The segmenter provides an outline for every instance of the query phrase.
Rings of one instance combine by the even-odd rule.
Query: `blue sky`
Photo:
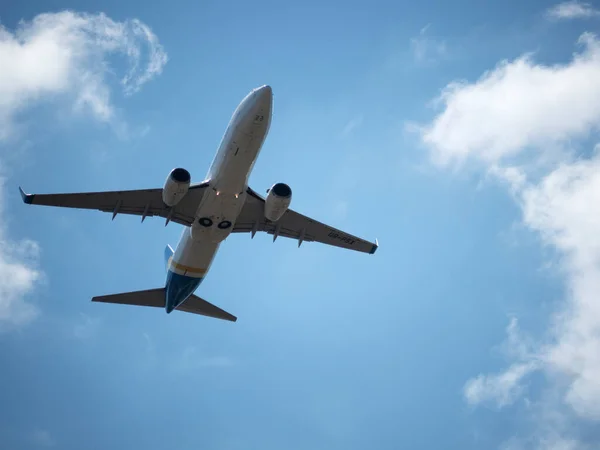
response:
[[[600,5],[591,3],[435,1],[413,2],[260,2],[175,2],[35,1],[0,5],[0,172],[2,176],[0,238],[0,444],[6,449],[252,449],[532,449],[577,450],[598,448],[600,412],[600,239],[600,163],[598,133],[600,112]],[[164,282],[163,248],[176,244],[182,230],[178,225],[100,213],[24,206],[16,189],[20,184],[29,192],[67,192],[161,187],[172,167],[186,167],[197,182],[204,177],[233,110],[250,89],[268,83],[274,90],[274,121],[249,184],[259,192],[282,180],[293,187],[293,209],[368,239],[379,238],[380,249],[372,256],[282,239],[273,244],[270,236],[231,236],[223,246],[198,294],[239,317],[236,324],[151,309],[91,304],[92,296],[161,286]]]

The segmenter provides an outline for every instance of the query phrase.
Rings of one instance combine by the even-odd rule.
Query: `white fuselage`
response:
[[[244,98],[234,113],[224,135],[206,178],[209,184],[195,214],[196,219],[192,225],[185,228],[169,266],[169,270],[179,275],[202,279],[206,274],[222,241],[229,235],[244,204],[250,175],[270,127],[272,111],[272,89],[268,86],[263,86],[254,90]]]

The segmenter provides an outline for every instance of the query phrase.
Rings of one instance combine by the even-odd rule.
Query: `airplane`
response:
[[[298,240],[298,248],[304,242],[316,242],[370,254],[374,254],[378,248],[378,241],[370,242],[319,222],[289,209],[293,192],[287,184],[280,182],[273,184],[264,198],[248,186],[248,181],[271,125],[273,97],[272,88],[267,84],[252,90],[241,102],[232,116],[204,181],[191,184],[191,174],[185,168],[174,168],[168,175],[162,188],[118,191],[46,194],[27,194],[19,187],[23,202],[27,204],[95,210],[111,213],[113,221],[118,214],[140,215],[142,223],[147,217],[158,216],[165,219],[165,226],[172,222],[185,226],[175,252],[168,244],[164,252],[167,276],[164,287],[153,289],[93,297],[92,301],[99,302],[165,308],[167,315],[176,310],[234,322],[236,317],[194,294],[208,272],[221,243],[232,233],[250,233],[252,239],[259,230],[273,236],[273,243],[279,236]]]

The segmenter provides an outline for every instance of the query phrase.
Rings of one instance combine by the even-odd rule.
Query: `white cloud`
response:
[[[504,353],[516,361],[507,369],[497,374],[487,375],[481,374],[467,381],[464,387],[464,397],[470,405],[477,405],[481,403],[492,403],[501,408],[511,404],[525,391],[524,379],[538,368],[537,356],[533,353],[534,349],[533,343],[529,342],[526,337],[521,335],[518,329],[518,323],[516,318],[512,318],[507,328],[508,337],[503,347]]]
[[[432,63],[447,55],[447,49],[446,44],[444,41],[431,37],[427,34],[430,24],[428,24],[420,30],[418,36],[410,39],[410,44],[415,60],[419,63]]]
[[[161,72],[167,60],[166,54],[149,27],[137,20],[116,22],[102,14],[92,15],[67,12],[40,14],[30,22],[22,22],[16,32],[11,32],[0,25],[0,80],[0,141],[13,133],[15,115],[43,100],[51,100],[62,97],[72,100],[75,110],[88,110],[101,121],[110,121],[114,115],[114,109],[110,99],[111,91],[106,77],[114,72],[108,59],[111,55],[120,54],[126,58],[129,66],[121,80],[125,94],[131,94],[138,91],[142,85]]]
[[[544,244],[556,250],[560,269],[565,278],[568,294],[558,308],[545,334],[537,341],[527,341],[517,330],[515,321],[511,322],[505,347],[512,354],[508,368],[500,373],[478,376],[466,382],[464,394],[469,403],[493,402],[501,407],[512,403],[528,389],[523,380],[534,371],[539,371],[550,384],[548,391],[558,394],[552,401],[544,403],[544,414],[536,415],[538,429],[535,440],[537,448],[578,449],[587,447],[567,428],[558,430],[549,425],[552,416],[567,413],[571,419],[583,419],[596,424],[600,421],[600,251],[600,146],[584,157],[573,151],[596,137],[600,123],[600,43],[594,35],[586,33],[579,39],[584,48],[567,63],[550,66],[534,62],[530,54],[512,61],[504,61],[475,82],[452,83],[437,100],[442,109],[431,123],[419,129],[423,142],[429,147],[433,161],[443,167],[474,160],[506,183],[522,210],[524,224],[540,236]],[[532,402],[545,402],[540,398]]]
[[[0,221],[0,332],[8,331],[25,324],[36,318],[39,312],[37,307],[26,299],[34,287],[43,275],[38,268],[39,250],[38,244],[30,240],[12,241],[7,238],[7,233],[4,224]],[[3,189],[0,185],[0,215],[4,215],[4,209],[1,200],[3,196]],[[5,180],[1,180],[2,185]]]
[[[565,19],[572,19],[596,17],[600,15],[600,11],[596,10],[588,3],[580,2],[575,0],[560,3],[551,8],[547,12],[547,16],[552,19],[556,20]]]
[[[503,61],[493,70],[486,73],[474,83],[458,82],[449,84],[435,103],[443,106],[443,110],[432,123],[420,129],[424,143],[431,147],[435,161],[439,164],[463,163],[467,158],[473,158],[489,164],[499,163],[528,149],[535,149],[546,158],[554,158],[555,154],[547,152],[560,149],[572,139],[585,136],[600,125],[600,43],[593,34],[587,33],[582,35],[579,42],[584,48],[569,64],[550,66],[535,63],[530,55],[524,55],[514,61]]]
[[[128,66],[120,82],[126,96],[135,93],[147,82],[160,73],[167,60],[166,54],[149,27],[137,20],[117,22],[102,14],[80,14],[68,11],[37,16],[31,21],[21,22],[18,29],[13,32],[0,25],[0,128],[0,148],[6,152],[0,156],[5,160],[12,154],[14,146],[8,147],[10,138],[17,139],[18,118],[28,110],[43,102],[69,102],[75,111],[89,111],[93,118],[110,123],[114,118],[114,107],[111,101],[110,75],[117,71],[111,67],[109,56],[116,54],[124,55]],[[26,300],[44,274],[38,269],[39,246],[34,242],[26,239],[19,242],[10,240],[6,224],[0,220],[0,330],[6,330],[28,323],[39,314],[38,307]],[[79,326],[73,331],[81,338],[90,332],[90,321],[85,327]],[[1,200],[3,196],[0,188],[0,213],[5,214]],[[123,130],[121,120],[115,123],[117,131]]]
[[[464,394],[467,401],[471,404],[476,405],[480,403],[491,401],[501,407],[512,404],[522,393],[524,389],[522,384],[523,378],[535,369],[534,363],[517,363],[512,365],[506,370],[498,374],[488,375],[481,374],[475,378],[468,380],[464,389]]]
[[[564,399],[580,417],[600,421],[600,225],[600,154],[589,159],[567,163],[559,167],[546,176],[541,183],[526,188],[522,194],[525,223],[542,235],[545,242],[561,251],[564,256],[564,269],[567,276],[569,292],[568,304],[557,318],[554,333],[557,341],[545,349],[545,358],[548,369],[568,377],[569,381]]]

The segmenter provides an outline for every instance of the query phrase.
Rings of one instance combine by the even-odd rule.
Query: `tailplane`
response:
[[[173,249],[169,246],[171,245],[167,245],[164,251],[165,269],[168,270],[171,258],[173,257],[174,253]]]
[[[164,308],[166,303],[166,288],[158,288],[156,289],[144,290],[110,295],[93,297],[91,301],[98,302],[131,305],[137,306],[160,307]],[[202,315],[210,317],[235,322],[238,318],[195,295],[191,295],[181,304],[175,309],[179,311]]]

